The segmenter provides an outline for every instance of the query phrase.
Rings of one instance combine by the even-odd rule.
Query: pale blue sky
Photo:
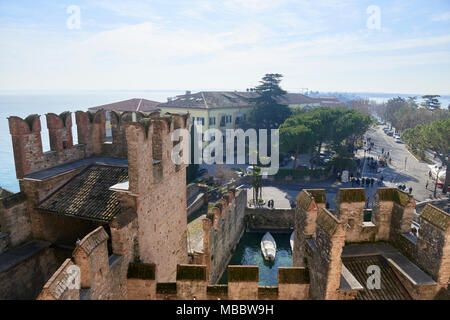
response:
[[[12,1],[0,0],[0,90],[176,90],[217,89],[240,90],[254,86],[265,73],[277,72],[284,74],[283,87],[291,91],[298,91],[302,88],[326,91],[355,91],[450,94],[450,1],[428,1],[268,0],[178,0],[120,1],[116,0],[56,1]],[[66,8],[73,5],[80,7],[81,29],[69,29],[66,21],[71,17]],[[371,5],[380,8],[380,29],[367,28],[367,21],[372,14],[366,11]]]

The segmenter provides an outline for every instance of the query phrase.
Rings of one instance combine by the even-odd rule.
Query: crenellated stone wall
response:
[[[447,213],[431,205],[427,205],[422,211],[420,217],[421,222],[417,247],[417,263],[421,266],[435,279],[439,286],[447,288],[450,282],[450,214]]]
[[[311,283],[311,298],[322,300],[334,300],[339,298],[339,293],[342,265],[341,255],[345,240],[345,231],[341,221],[336,218],[333,214],[327,210],[322,208],[318,214],[316,222],[317,225],[314,240],[315,246],[312,261],[308,262],[308,267],[310,271]]]
[[[113,235],[112,244],[114,249],[112,255],[108,255],[107,241],[109,238],[103,227],[99,227],[84,237],[77,245],[73,253],[72,259],[67,259],[55,273],[47,282],[43,288],[38,298],[42,300],[63,300],[67,299],[100,300],[119,300],[127,298],[127,274],[130,262],[134,257],[133,253],[134,251],[133,244],[136,233],[136,216],[131,214],[126,214],[113,222]],[[70,286],[70,282],[75,284],[74,278],[68,280],[74,272],[78,272],[80,285],[79,289]],[[74,271],[73,266],[76,266],[78,271]]]
[[[305,250],[306,240],[314,237],[316,229],[316,221],[319,209],[325,208],[326,202],[325,189],[304,189],[296,196],[296,205],[294,219],[294,238],[293,261],[293,266],[298,267],[305,266],[306,258],[306,254]]]
[[[204,251],[202,263],[206,265],[209,282],[213,284],[217,282],[225,270],[228,263],[245,230],[245,220],[244,220],[247,197],[245,190],[236,190],[232,189],[226,193],[222,199],[217,202],[215,206],[209,209],[208,216],[203,221],[203,251]]]
[[[133,264],[129,267],[128,278],[128,299],[133,299],[145,300],[149,299],[166,300],[190,300],[194,299],[199,300],[254,300],[272,299],[287,300],[304,300],[309,299],[309,281],[307,270],[303,268],[292,268],[288,267],[280,268],[278,273],[279,281],[279,286],[268,287],[258,286],[258,267],[254,266],[228,266],[228,284],[222,285],[208,285],[205,265],[177,265],[177,282],[161,283],[155,282],[155,265]]]

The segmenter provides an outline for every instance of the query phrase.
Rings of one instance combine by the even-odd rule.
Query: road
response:
[[[372,157],[376,159],[382,155],[382,147],[386,153],[387,151],[392,159],[390,166],[384,170],[382,174],[384,178],[385,186],[392,187],[396,187],[400,184],[406,185],[407,190],[412,186],[412,194],[417,202],[423,201],[427,199],[433,198],[434,184],[429,178],[428,174],[429,170],[429,164],[417,160],[406,148],[405,144],[401,143],[396,143],[393,137],[386,135],[382,129],[382,126],[379,126],[374,129],[369,130],[365,136],[366,138],[370,138],[374,145],[370,153],[366,153],[366,157]],[[381,175],[370,172],[366,161],[363,170],[363,176],[376,178]],[[363,151],[359,150],[358,154],[362,159],[363,155]],[[438,195],[440,195],[440,189],[438,188]],[[428,180],[428,188],[425,187]]]
[[[368,166],[366,161],[363,162],[362,176],[376,178],[383,175],[384,180],[383,187],[396,187],[400,184],[405,184],[407,188],[412,187],[412,194],[417,202],[433,198],[434,186],[433,182],[428,177],[429,168],[427,163],[418,161],[406,148],[405,144],[401,143],[396,143],[393,137],[387,136],[382,129],[383,127],[380,126],[368,131],[364,138],[370,138],[374,145],[370,153],[366,152],[366,157],[371,157],[378,159],[382,154],[382,148],[387,153],[388,151],[392,160],[390,166],[385,168],[381,174],[371,171]],[[266,200],[274,199],[276,208],[288,208],[290,203],[303,188],[315,189],[316,188],[322,188],[326,190],[327,200],[330,204],[330,209],[335,208],[334,200],[339,188],[347,188],[352,187],[351,183],[343,183],[332,179],[327,181],[308,183],[309,182],[299,183],[295,182],[289,183],[280,183],[265,181],[263,189],[263,199]],[[366,187],[366,196],[372,201],[378,187],[376,183],[371,187]],[[360,149],[356,155],[362,159],[364,158],[364,151]],[[251,186],[248,186],[248,199],[252,199],[252,191]],[[442,196],[438,187],[438,198]],[[425,187],[428,180],[428,188]]]

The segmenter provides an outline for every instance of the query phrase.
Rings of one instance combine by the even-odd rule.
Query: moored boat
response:
[[[276,244],[275,240],[272,235],[268,232],[266,232],[261,241],[261,250],[265,260],[272,261],[276,260],[275,259],[276,253]]]

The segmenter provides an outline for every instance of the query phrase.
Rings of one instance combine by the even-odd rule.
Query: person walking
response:
[[[426,188],[427,190],[428,186],[429,181],[427,180],[425,188]]]
[[[409,190],[409,194],[412,194],[412,187],[410,185]]]

